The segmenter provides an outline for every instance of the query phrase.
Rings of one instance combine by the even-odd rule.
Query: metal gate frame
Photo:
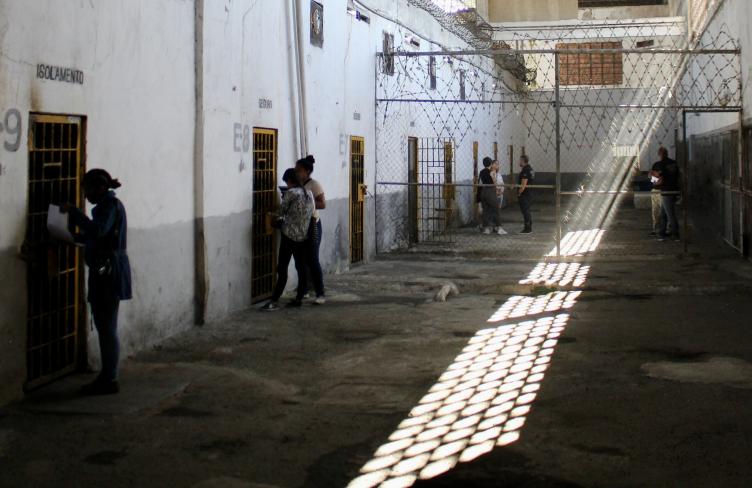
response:
[[[252,193],[252,242],[251,297],[253,304],[271,296],[275,281],[277,257],[277,241],[276,234],[271,226],[271,214],[277,207],[278,202],[277,193],[278,134],[278,130],[254,127],[252,131],[253,136],[252,159],[253,182]],[[256,165],[258,153],[272,151],[273,159],[271,170],[258,170]],[[271,188],[261,191],[257,190],[256,177],[260,171],[262,178],[271,180]],[[256,143],[257,137],[271,137],[272,144],[271,148],[259,148]],[[270,256],[271,261],[264,264],[265,268],[263,275],[256,275],[257,266],[261,266],[262,256]],[[257,282],[264,280],[264,288],[261,293],[257,293]],[[256,250],[257,245],[263,246],[265,252],[261,253]],[[257,242],[257,240],[264,240],[264,242]]]
[[[364,236],[365,226],[365,200],[366,196],[365,175],[365,138],[357,136],[351,136],[350,139],[350,209],[349,213],[350,229],[349,235],[350,263],[355,264],[362,263],[365,258],[365,240]],[[358,171],[355,170],[355,159],[360,158]],[[355,152],[356,146],[359,146],[359,152]]]
[[[658,103],[633,105],[613,104],[596,105],[580,103],[564,104],[561,99],[561,57],[568,55],[618,54],[670,54],[682,56],[682,60],[675,74],[674,85],[666,92],[671,93],[690,69],[689,62],[691,58],[703,55],[732,55],[736,57],[739,73],[741,73],[741,49],[713,49],[697,48],[698,38],[693,47],[679,49],[673,48],[663,49],[641,48],[628,49],[624,48],[542,49],[512,49],[498,48],[455,50],[444,50],[417,52],[400,51],[376,54],[376,84],[378,88],[380,73],[378,69],[384,59],[426,57],[435,58],[439,56],[454,59],[459,59],[472,56],[523,58],[528,55],[553,55],[554,85],[554,95],[552,104],[555,112],[555,182],[553,186],[555,197],[556,226],[555,239],[555,257],[560,259],[563,229],[562,212],[562,195],[579,196],[602,193],[616,195],[629,193],[621,190],[603,192],[585,189],[575,192],[562,192],[561,151],[562,141],[561,118],[561,109],[609,108],[614,109],[652,109],[658,111],[673,111],[677,117],[680,113],[686,122],[686,113],[697,112],[739,112],[740,135],[739,140],[739,155],[743,157],[742,132],[742,103],[741,90],[737,93],[738,104],[730,105],[711,103],[701,107],[692,104],[689,100],[671,104],[664,96]],[[552,102],[541,100],[485,100],[449,99],[440,100],[421,98],[379,98],[377,93],[376,105],[394,103],[491,104],[548,104]],[[687,207],[683,205],[684,239],[685,252],[688,246],[686,230],[688,226]],[[411,185],[401,182],[381,181],[377,178],[375,195],[378,200],[378,188],[382,185]],[[685,195],[688,165],[685,156],[682,162],[684,170]],[[378,151],[378,131],[377,129],[376,154],[377,175],[380,161]],[[478,187],[476,185],[456,184],[452,187],[467,186]],[[550,188],[546,185],[530,185],[530,187]],[[685,122],[683,143],[686,144],[686,124]],[[740,221],[744,221],[744,211],[742,207]],[[518,186],[512,182],[507,188],[514,188]]]

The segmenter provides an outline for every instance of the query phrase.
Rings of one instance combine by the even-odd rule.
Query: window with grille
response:
[[[393,34],[391,34],[384,32],[383,35],[383,73],[390,76],[394,76],[394,38]]]
[[[437,86],[436,62],[435,56],[429,56],[429,86],[431,90],[435,90]]]
[[[560,68],[560,85],[595,85],[606,86],[621,85],[623,81],[623,61],[621,52],[612,53],[608,52],[596,52],[592,53],[583,53],[561,54],[559,62]],[[614,42],[561,43],[556,44],[557,50],[617,49],[622,49],[622,41]]]

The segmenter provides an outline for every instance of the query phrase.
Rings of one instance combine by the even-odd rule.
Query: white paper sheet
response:
[[[68,214],[63,214],[60,210],[59,206],[50,204],[48,210],[47,227],[51,238],[67,242],[74,243],[73,237],[68,229]]]

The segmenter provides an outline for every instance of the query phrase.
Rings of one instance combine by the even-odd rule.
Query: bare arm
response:
[[[326,207],[326,202],[324,193],[322,193],[315,197],[315,208],[318,209],[325,209]]]
[[[525,191],[528,184],[528,179],[524,179],[524,177],[521,181],[520,187],[518,192],[520,195]]]

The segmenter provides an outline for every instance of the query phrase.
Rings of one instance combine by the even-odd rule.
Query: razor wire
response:
[[[436,184],[454,186],[451,212],[437,207],[421,215],[433,220],[444,214],[447,235],[437,241],[453,244],[477,224],[474,184],[484,156],[493,156],[491,148],[496,145],[507,187],[507,201],[514,206],[515,161],[507,158],[510,146],[518,157],[523,149],[541,178],[535,182],[550,188],[538,190],[539,211],[553,213],[554,185],[558,175],[563,198],[562,214],[543,216],[545,232],[557,231],[556,227],[602,225],[606,217],[603,209],[611,207],[609,194],[629,190],[633,175],[649,168],[660,145],[675,153],[681,111],[735,111],[741,108],[741,71],[739,47],[723,28],[700,37],[691,47],[687,42],[686,25],[680,21],[636,23],[616,21],[594,25],[586,22],[559,28],[495,32],[495,39],[509,49],[470,49],[458,51],[412,52],[410,46],[395,46],[395,52],[378,54],[376,84],[376,116],[377,245],[380,252],[420,244],[410,241],[411,227],[428,225],[408,213],[411,184],[421,189],[420,181],[410,181],[408,137],[422,140],[447,138],[453,140],[453,181],[437,180]],[[611,69],[618,65],[619,77],[610,84],[594,83],[580,72],[589,65],[595,79],[607,56],[613,60]],[[514,76],[500,64],[499,52],[524,61],[525,79]],[[576,60],[575,82],[562,83],[562,63]],[[526,243],[506,237],[490,245],[513,251]],[[514,210],[507,215],[511,226],[519,225]],[[619,48],[603,48],[609,42],[618,42]],[[479,154],[473,158],[473,143],[478,144]],[[560,165],[558,174],[555,162],[558,149]]]

